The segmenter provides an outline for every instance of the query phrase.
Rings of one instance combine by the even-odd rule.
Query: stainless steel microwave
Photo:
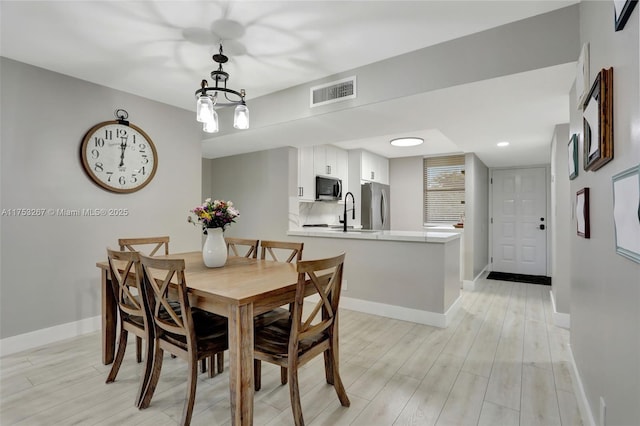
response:
[[[322,176],[316,176],[316,201],[337,201],[342,199],[342,183],[341,179]]]

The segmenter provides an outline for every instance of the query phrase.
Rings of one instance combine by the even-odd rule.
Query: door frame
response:
[[[488,235],[489,243],[489,263],[488,270],[493,272],[493,225],[492,221],[493,215],[493,172],[499,170],[516,170],[520,169],[545,168],[545,187],[547,236],[546,237],[546,269],[545,276],[551,277],[551,262],[553,257],[551,241],[551,237],[555,231],[552,227],[556,225],[550,221],[551,213],[551,182],[553,178],[551,175],[551,169],[549,164],[543,164],[541,165],[515,166],[511,167],[498,167],[489,169],[489,231]]]

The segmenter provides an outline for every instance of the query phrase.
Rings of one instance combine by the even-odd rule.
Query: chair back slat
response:
[[[145,295],[156,331],[160,335],[164,332],[186,337],[187,344],[195,339],[195,333],[192,321],[191,310],[187,294],[186,280],[184,274],[185,264],[184,259],[161,259],[140,255],[140,261],[142,266]],[[174,294],[173,288],[177,294],[177,300],[169,297]]]
[[[234,256],[240,256],[248,258],[257,258],[257,254],[259,242],[259,240],[229,237],[225,237],[226,246],[227,246],[228,253],[232,252]],[[238,250],[238,246],[247,246],[247,251],[242,255]]]
[[[130,315],[144,317],[144,309],[142,303],[140,291],[140,260],[138,252],[132,251],[117,251],[107,248],[109,270],[111,278],[112,289],[119,309],[124,313]]]
[[[326,274],[318,278],[312,271],[308,271],[307,273],[309,277],[306,286],[313,285],[320,299],[315,305],[302,324],[300,329],[300,333],[304,333],[310,330],[313,321],[322,310],[327,313],[329,319],[325,322],[328,327],[331,323],[334,314],[334,309],[329,299],[331,292],[334,288],[334,284],[337,274]],[[321,328],[325,329],[326,327]]]
[[[264,240],[260,242],[261,248],[261,259],[267,259],[267,252],[272,260],[279,261],[276,251],[288,251],[288,257],[285,262],[291,263],[295,258],[296,262],[301,260],[304,243],[300,242],[290,242],[276,241]]]
[[[120,238],[118,242],[121,251],[125,251],[125,249],[132,251],[141,251],[139,246],[152,246],[150,251],[148,251],[148,256],[161,255],[159,254],[169,255],[169,246],[170,236],[160,236],[158,237],[127,238]],[[164,253],[160,252],[162,248]]]

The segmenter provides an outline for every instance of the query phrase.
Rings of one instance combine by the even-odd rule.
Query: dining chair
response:
[[[260,259],[267,260],[279,261],[278,255],[288,256],[285,262],[290,263],[295,259],[296,262],[301,260],[303,251],[304,243],[300,242],[290,242],[267,240],[260,241],[261,251]],[[290,304],[289,309],[277,308],[266,312],[259,315],[254,318],[254,330],[268,325],[280,319],[288,318],[293,309],[293,304]],[[281,367],[281,384],[287,384],[287,371],[286,367]],[[254,364],[254,368],[260,368],[259,361],[255,359]]]
[[[118,239],[118,243],[121,251],[128,250],[141,252],[140,247],[142,246],[148,249],[150,248],[147,246],[152,246],[150,250],[147,250],[149,256],[160,255],[168,255],[170,238],[169,236],[157,236],[158,237],[122,238]],[[224,365],[224,356],[221,352],[217,357],[218,372],[222,372]],[[137,338],[136,341],[136,355],[139,363],[141,358],[141,339]],[[215,373],[214,359],[213,358],[209,360],[209,376],[212,377]],[[202,360],[201,367],[202,372],[207,372],[207,360]]]
[[[225,237],[225,241],[227,246],[227,250],[232,253],[236,256],[242,256],[248,258],[257,258],[259,240],[246,239],[242,238]],[[247,252],[243,255],[239,254],[238,246],[248,246]]]
[[[107,255],[112,287],[116,302],[120,319],[120,336],[116,355],[106,381],[107,384],[115,381],[125,354],[129,332],[133,333],[138,339],[146,342],[146,354],[140,386],[134,405],[139,406],[143,393],[151,373],[151,362],[153,350],[153,337],[149,314],[145,311],[140,290],[140,282],[142,274],[139,253],[134,251],[117,251],[107,248]],[[120,268],[116,265],[116,261],[124,267]]]
[[[226,318],[191,307],[188,299],[184,259],[163,259],[140,255],[143,274],[142,290],[143,300],[150,315],[153,326],[154,340],[154,353],[151,374],[140,404],[141,410],[149,406],[159,379],[165,350],[170,353],[187,361],[188,365],[187,393],[180,425],[190,425],[195,398],[199,360],[209,358],[228,349],[228,324]],[[169,297],[170,284],[177,294],[178,307],[174,305]]]
[[[170,236],[160,236],[156,237],[126,238],[119,238],[118,243],[121,252],[127,250],[141,252],[140,245],[147,249],[145,252],[149,252],[150,257],[151,256],[155,255],[162,247],[165,255],[169,255],[169,244]],[[138,362],[141,362],[141,339],[136,336],[136,357]],[[152,246],[150,250],[148,246]]]
[[[277,254],[282,254],[283,250],[288,257],[284,262],[291,263],[295,258],[296,262],[301,260],[304,243],[300,242],[277,241],[267,240],[260,241],[261,253],[260,259],[267,259],[267,257],[275,261],[279,261]]]
[[[145,246],[154,245],[148,253],[149,256],[154,256],[161,248],[165,252],[160,254],[169,255],[169,246],[170,236],[160,236],[158,237],[127,238],[121,238],[117,240],[121,251],[128,250],[141,252],[139,245],[140,246]]]
[[[291,318],[281,319],[267,326],[255,330],[254,341],[254,356],[256,360],[269,362],[287,368],[290,396],[294,420],[297,426],[304,425],[298,382],[298,369],[314,357],[324,353],[325,373],[326,382],[333,385],[342,406],[349,406],[350,402],[345,390],[339,373],[338,352],[338,312],[345,254],[343,253],[335,257],[297,262],[296,267],[298,275],[294,305]],[[256,390],[260,389],[261,362],[258,362],[254,374]],[[320,297],[309,312],[309,306],[304,306],[305,294],[309,297]]]

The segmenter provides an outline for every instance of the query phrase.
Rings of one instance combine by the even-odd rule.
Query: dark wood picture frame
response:
[[[622,0],[614,0],[614,21],[615,31],[619,31],[623,29],[625,25],[632,13],[635,7],[639,0],[627,0],[623,2]]]
[[[613,68],[600,70],[584,103],[583,112],[583,130],[584,170],[597,170],[613,159]]]
[[[571,180],[575,179],[578,175],[578,171],[579,167],[578,162],[578,134],[573,134],[570,139],[568,146],[568,165],[569,179]]]
[[[587,239],[590,238],[590,230],[589,207],[589,188],[585,187],[576,192],[576,215],[577,231],[577,235]]]

